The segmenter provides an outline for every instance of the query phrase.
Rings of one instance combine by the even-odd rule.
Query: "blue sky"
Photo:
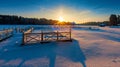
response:
[[[37,18],[41,18],[45,17],[43,18],[54,19],[58,19],[60,15],[61,16],[66,20],[64,21],[74,21],[78,23],[92,21],[102,21],[106,20],[105,21],[109,19],[110,14],[120,14],[120,0],[0,0],[0,14],[18,15],[20,16]]]

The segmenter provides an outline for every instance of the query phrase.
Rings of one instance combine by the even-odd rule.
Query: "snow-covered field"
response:
[[[22,34],[20,33],[15,33],[14,36],[2,42],[0,42],[0,67],[120,67],[120,28],[113,28],[107,27],[104,27],[96,29],[78,28],[73,28],[72,30],[72,34],[73,42],[54,42],[43,44],[33,44],[25,46],[20,46],[22,39]]]

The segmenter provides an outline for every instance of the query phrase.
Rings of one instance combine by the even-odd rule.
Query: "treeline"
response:
[[[13,16],[9,15],[0,15],[0,24],[4,24],[2,25],[6,24],[17,25],[50,25],[57,24],[60,22],[57,20],[55,20],[43,18],[37,19],[39,18],[24,18],[26,17],[11,15]],[[69,22],[64,22],[61,24],[72,24]]]
[[[104,25],[109,26],[110,21],[109,23],[109,21],[105,21],[103,22],[89,22],[79,24],[81,25],[95,25],[106,24]]]
[[[109,18],[109,21],[97,22],[91,22],[81,23],[81,25],[99,25],[103,24],[107,26],[116,26],[120,25],[120,15],[112,14],[111,14]]]

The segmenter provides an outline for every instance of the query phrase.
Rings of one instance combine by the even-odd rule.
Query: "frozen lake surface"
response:
[[[73,42],[54,42],[43,44],[33,44],[25,46],[20,46],[22,39],[22,34],[20,33],[15,33],[14,36],[2,42],[0,42],[0,67],[120,67],[120,32],[120,28],[116,28],[104,27],[96,30],[83,28],[73,28],[72,30],[72,34]],[[38,29],[36,32],[39,31]]]

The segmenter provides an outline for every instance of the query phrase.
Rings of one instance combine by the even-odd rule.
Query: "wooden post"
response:
[[[6,32],[6,37],[5,38],[9,37],[8,36],[8,30],[6,30],[5,34]]]
[[[15,34],[14,33],[14,29],[11,29],[11,35]]]
[[[33,30],[33,29],[31,26],[31,34]]]
[[[70,35],[70,41],[71,39],[71,25],[70,28],[70,33],[69,31]]]
[[[57,30],[57,42],[59,39],[59,32]]]
[[[43,34],[44,34],[42,30],[41,32],[41,42],[43,42]]]
[[[22,40],[22,44],[20,45],[24,45],[25,44],[24,40],[25,36],[24,38],[25,34],[23,31],[22,37],[23,36]]]
[[[17,34],[17,28],[15,26],[15,31]]]

